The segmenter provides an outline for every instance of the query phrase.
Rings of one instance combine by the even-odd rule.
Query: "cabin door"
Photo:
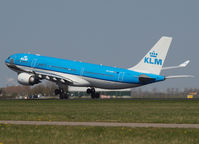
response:
[[[83,75],[85,68],[81,68],[80,75],[80,76],[84,76]]]
[[[37,62],[37,59],[33,59],[31,65],[31,67],[35,67]]]
[[[124,73],[125,72],[120,72],[118,78],[119,81],[123,81]]]

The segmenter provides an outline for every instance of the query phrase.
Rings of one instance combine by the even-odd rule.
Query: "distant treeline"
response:
[[[195,98],[199,98],[199,89],[195,88],[184,88],[183,92],[181,89],[181,91],[177,88],[166,88],[168,89],[164,92],[157,91],[157,89],[155,88],[152,89],[152,91],[144,91],[140,88],[139,88],[135,90],[133,89],[132,88],[131,94],[132,98],[187,98],[188,95],[192,95],[194,99]]]
[[[34,86],[33,87],[20,85],[16,86],[8,86],[4,88],[1,88],[0,91],[0,96],[4,97],[7,96],[5,97],[10,97],[25,96],[36,95],[40,94],[44,96],[54,96],[54,90],[58,87],[55,84],[51,83],[47,83],[43,84],[39,84]]]
[[[199,98],[199,89],[193,88],[195,89],[191,89],[185,88],[184,90],[179,91],[179,89],[175,88],[169,88],[164,92],[160,92],[155,88],[154,88],[150,91],[145,91],[141,88],[135,88],[137,89],[133,89],[130,91],[117,91],[101,92],[101,95],[114,96],[130,96],[133,98],[187,98],[187,95],[193,95],[194,98]],[[0,88],[0,96],[3,97],[8,97],[27,96],[36,95],[40,94],[44,96],[54,96],[54,90],[58,88],[54,83],[48,82],[49,83],[44,83],[33,86],[34,87],[18,85],[19,86],[8,86],[4,88]],[[89,96],[85,93],[87,92],[73,92],[72,95],[81,97],[82,96]]]

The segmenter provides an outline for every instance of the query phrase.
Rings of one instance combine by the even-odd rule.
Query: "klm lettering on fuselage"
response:
[[[150,55],[150,57],[145,57],[144,59],[144,63],[146,63],[156,65],[160,65],[161,66],[163,62],[162,63],[162,59],[158,59],[158,57],[157,59],[158,53],[155,53],[154,51],[149,53]]]

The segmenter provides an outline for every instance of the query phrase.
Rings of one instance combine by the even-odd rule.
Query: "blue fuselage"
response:
[[[128,84],[135,84],[138,86],[161,81],[165,80],[164,76],[146,73],[137,72],[130,70],[126,69],[107,66],[95,64],[87,63],[76,61],[62,59],[50,57],[36,55],[30,54],[13,54],[15,55],[11,55],[5,62],[8,64],[11,64],[19,67],[23,67],[23,70],[27,68],[33,68],[31,69],[46,71],[51,72],[55,72],[72,75],[76,76],[81,77],[89,81],[89,79],[96,80],[101,80],[105,82],[123,83]],[[154,80],[146,81],[144,82],[139,79],[141,75],[143,75],[152,79]]]

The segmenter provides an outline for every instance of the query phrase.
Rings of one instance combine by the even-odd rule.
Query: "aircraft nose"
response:
[[[8,57],[5,61],[6,64],[9,63],[9,59]]]
[[[8,65],[9,65],[11,61],[11,57],[9,57],[5,60],[5,64]]]

